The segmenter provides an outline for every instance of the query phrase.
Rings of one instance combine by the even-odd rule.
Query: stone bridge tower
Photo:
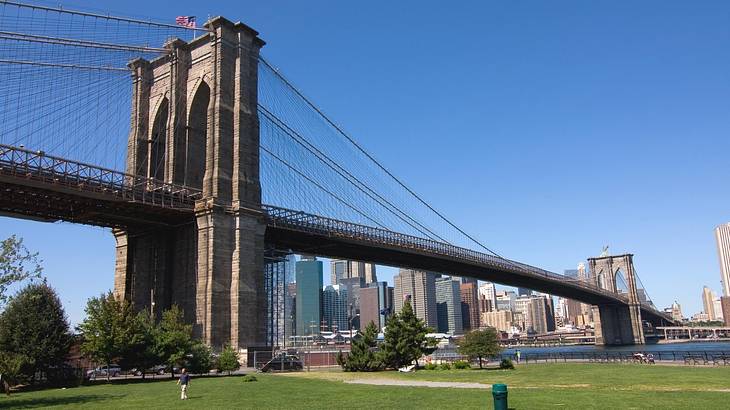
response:
[[[170,53],[151,61],[137,59],[128,64],[133,72],[133,94],[131,128],[128,143],[127,172],[202,189],[202,196],[195,204],[195,217],[181,226],[164,228],[152,226],[115,232],[116,242],[115,294],[131,301],[138,308],[150,309],[156,316],[175,303],[182,309],[186,320],[194,325],[194,334],[216,349],[228,344],[241,348],[263,344],[265,340],[264,240],[265,224],[261,208],[261,193],[259,177],[259,127],[257,113],[258,55],[263,43],[256,31],[241,23],[233,23],[220,16],[205,23],[209,32],[188,42],[176,38],[165,43]]]
[[[604,256],[588,259],[589,267],[597,286],[618,294],[617,279],[619,272],[624,272],[628,289],[628,305],[608,305],[592,306],[595,326],[596,345],[645,344],[640,306],[641,302],[638,293],[632,253],[614,256]]]

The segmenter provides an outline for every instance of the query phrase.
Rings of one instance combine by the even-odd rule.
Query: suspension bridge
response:
[[[216,16],[197,29],[158,22],[0,0],[0,215],[44,221],[64,221],[112,228],[116,240],[115,293],[140,308],[180,306],[197,335],[213,346],[233,345],[243,347],[267,344],[264,268],[269,257],[290,253],[302,253],[468,276],[507,285],[524,287],[593,304],[598,344],[643,343],[643,322],[664,325],[673,321],[650,302],[633,267],[632,254],[590,259],[593,275],[587,278],[570,278],[500,256],[435,209],[372,156],[259,53],[264,42],[251,27]]]

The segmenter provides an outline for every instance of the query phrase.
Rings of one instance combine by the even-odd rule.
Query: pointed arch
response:
[[[206,151],[208,132],[208,111],[210,100],[210,88],[204,79],[201,79],[193,96],[188,117],[186,130],[184,184],[196,188],[202,188],[203,180],[205,174],[206,160]]]
[[[165,167],[167,132],[169,117],[169,102],[167,97],[164,96],[157,108],[153,123],[149,144],[149,166],[147,174],[148,177],[163,180],[165,175]]]

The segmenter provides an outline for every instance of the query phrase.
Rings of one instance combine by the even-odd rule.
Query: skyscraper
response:
[[[525,288],[518,287],[517,290],[517,295],[520,296],[529,296],[532,294],[532,290]]]
[[[411,304],[417,317],[423,320],[428,327],[437,328],[437,320],[435,294],[435,279],[436,275],[433,273],[401,268],[396,276],[394,276],[394,303],[395,312],[399,312],[402,308],[405,298],[410,297]]]
[[[714,300],[715,298],[713,293],[706,285],[703,288],[702,296],[704,312],[708,315],[709,320],[715,320],[716,316],[715,313]]]
[[[439,278],[435,279],[435,285],[438,331],[443,333],[456,334],[463,334],[460,288],[460,281],[449,278]]]
[[[463,327],[465,331],[479,328],[479,308],[477,283],[474,281],[469,281],[460,283],[460,292]]]
[[[386,318],[392,313],[392,292],[390,292],[387,282],[382,281],[369,284],[368,286],[360,289],[360,317],[363,329],[371,320],[380,331],[386,324]]]
[[[348,299],[347,291],[344,285],[328,285],[323,288],[322,299],[322,312],[323,322],[327,329],[331,331],[344,331],[349,330]]]
[[[361,306],[360,301],[360,290],[365,287],[365,282],[363,277],[351,277],[349,278],[340,279],[339,284],[345,287],[347,291],[347,307],[348,315],[353,316],[352,325],[352,329],[361,329],[361,323],[359,315]]]
[[[340,280],[355,277],[362,277],[365,284],[377,282],[376,266],[371,263],[356,261],[335,259],[331,261],[331,276],[330,280],[332,284],[338,284]]]
[[[321,319],[321,294],[323,286],[323,265],[321,261],[317,261],[315,257],[302,257],[302,259],[296,263],[296,334],[299,336],[319,334]]]
[[[495,285],[490,282],[486,282],[478,286],[479,299],[485,301],[484,307],[480,301],[480,311],[491,311],[497,309],[497,302]]]
[[[730,297],[730,223],[726,223],[715,228],[715,234],[717,245],[720,266],[722,286],[723,286],[723,296],[727,296]]]

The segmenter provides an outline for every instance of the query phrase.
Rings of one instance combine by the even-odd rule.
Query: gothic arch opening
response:
[[[206,158],[206,147],[208,124],[208,110],[210,99],[210,89],[205,81],[201,81],[196,91],[192,101],[186,130],[184,184],[196,188],[202,188],[203,180],[205,174]]]
[[[157,179],[164,180],[165,164],[167,126],[169,114],[169,104],[167,98],[163,98],[157,111],[153,124],[151,136],[149,143],[150,147],[150,156],[148,173],[148,177]]]
[[[616,271],[615,280],[615,286],[616,292],[626,294],[628,294],[628,283],[626,280],[625,274],[621,268],[620,268]]]

